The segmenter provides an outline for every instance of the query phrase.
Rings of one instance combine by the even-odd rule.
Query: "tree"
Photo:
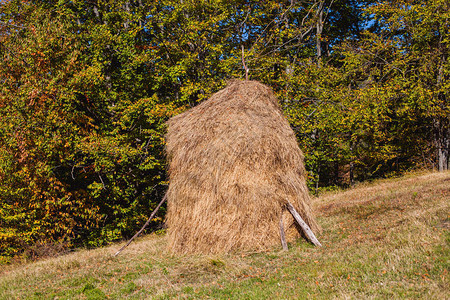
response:
[[[1,4],[2,43],[0,47],[2,83],[0,94],[0,221],[0,255],[13,255],[34,244],[99,245],[132,233],[161,196],[165,178],[163,147],[164,121],[176,111],[176,106],[158,98],[154,90],[148,88],[148,71],[145,67],[150,54],[140,51],[137,25],[129,23],[125,31],[122,18],[114,19],[115,10],[102,14],[110,19],[108,26],[92,18],[89,10],[80,15],[74,2],[53,5],[19,1],[9,1]],[[133,88],[124,88],[131,79],[135,79]]]
[[[311,185],[317,189],[331,185],[350,185],[357,181],[397,174],[408,169],[433,164],[441,170],[448,169],[449,121],[448,4],[441,0],[432,2],[328,0],[306,1],[254,1],[242,0],[220,1],[140,1],[118,0],[74,1],[27,1],[9,0],[0,3],[0,237],[0,255],[13,255],[37,243],[95,246],[129,236],[140,226],[162,197],[167,184],[165,172],[164,143],[165,122],[168,118],[196,105],[224,86],[229,78],[244,78],[247,71],[250,79],[258,80],[272,87],[292,125],[304,152]]]
[[[450,126],[450,113],[448,89],[449,85],[450,64],[448,59],[450,18],[448,1],[409,2],[405,1],[384,1],[367,9],[368,13],[374,14],[381,26],[379,35],[384,37],[383,45],[391,44],[391,50],[394,51],[393,59],[387,60],[377,55],[372,59],[383,60],[379,65],[393,74],[391,79],[386,86],[391,92],[396,94],[397,102],[397,113],[404,121],[400,126],[407,124],[415,124],[410,133],[424,132],[428,141],[436,153],[435,164],[440,171],[447,170],[449,166]],[[369,48],[365,52],[378,53]]]

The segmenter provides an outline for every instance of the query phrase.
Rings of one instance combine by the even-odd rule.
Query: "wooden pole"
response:
[[[244,52],[244,45],[241,45],[242,55],[242,61],[243,67],[245,71],[245,80],[248,80],[248,74],[249,70],[246,65],[245,61]]]
[[[283,219],[283,210],[280,217],[280,232],[281,242],[283,249],[283,250],[287,251],[288,250],[288,246],[286,240],[284,228]]]
[[[286,207],[292,215],[303,231],[308,240],[313,244],[320,247],[322,246],[308,225],[301,217],[289,201],[286,206]]]
[[[135,238],[141,234],[146,227],[147,227],[151,220],[155,215],[163,203],[166,201],[167,197],[167,192],[150,216],[146,222],[138,232],[119,250],[114,254],[114,258],[115,257],[129,245]]]

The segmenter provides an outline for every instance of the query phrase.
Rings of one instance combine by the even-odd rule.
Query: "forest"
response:
[[[449,170],[450,124],[449,92],[450,88],[450,3],[446,0],[419,1],[413,0],[270,0],[260,1],[238,0],[180,0],[138,1],[122,0],[1,0],[0,9],[0,264],[16,256],[34,257],[50,247],[62,251],[76,247],[95,247],[129,237],[139,229],[162,198],[168,185],[164,141],[167,120],[207,99],[234,78],[257,80],[271,87],[276,95],[304,153],[311,194],[326,189],[351,186],[358,182],[395,176],[416,169]],[[165,216],[163,208],[158,217],[152,220],[151,230],[160,229]]]

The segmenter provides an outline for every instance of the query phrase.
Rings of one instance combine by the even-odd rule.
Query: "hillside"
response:
[[[449,283],[450,172],[421,174],[360,185],[350,190],[328,193],[314,200],[316,214],[323,230],[319,237],[324,248],[315,248],[302,241],[290,245],[289,251],[281,252],[281,246],[268,253],[244,253],[237,255],[207,256],[174,256],[165,252],[166,236],[148,235],[131,244],[118,258],[111,257],[122,244],[89,251],[83,250],[67,255],[18,266],[6,266],[0,272],[0,299],[91,299],[118,298],[137,299],[196,298],[251,299],[336,298],[410,298],[445,299],[450,294]]]

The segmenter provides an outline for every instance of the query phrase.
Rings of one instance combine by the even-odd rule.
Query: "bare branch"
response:
[[[114,258],[115,257],[127,247],[135,238],[141,234],[146,227],[147,227],[151,220],[155,215],[158,211],[161,206],[167,199],[167,192],[150,216],[146,222],[142,227],[126,244],[114,254]]]

